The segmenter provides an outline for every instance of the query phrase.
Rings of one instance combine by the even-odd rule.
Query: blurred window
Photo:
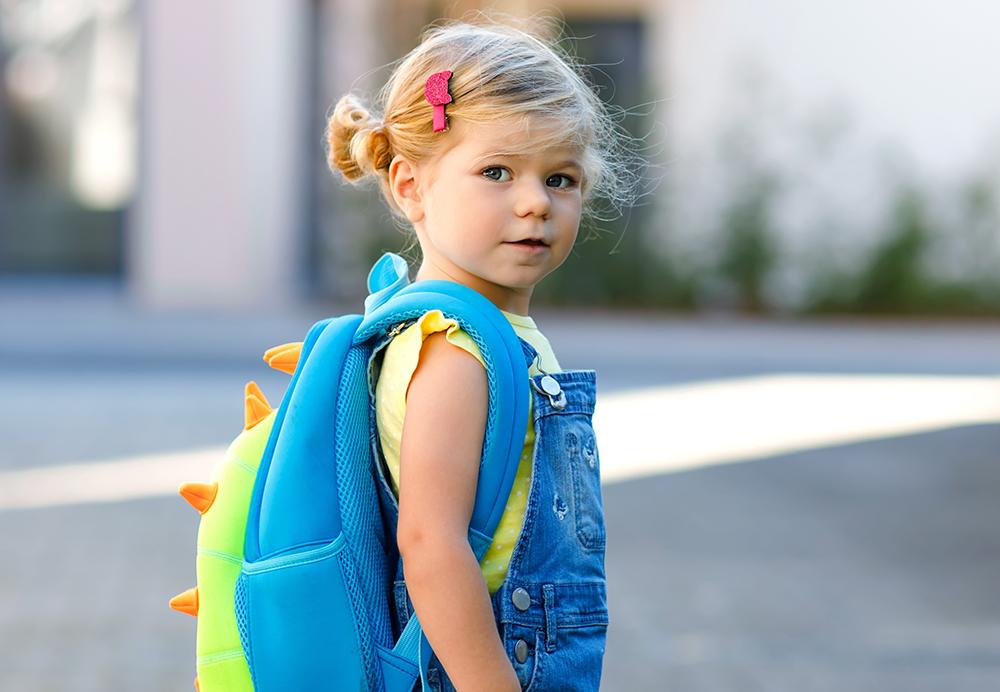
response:
[[[123,220],[135,191],[137,172],[137,133],[136,112],[139,66],[139,26],[135,0],[0,0],[0,239],[0,272],[58,272],[112,274],[121,273]]]
[[[590,66],[591,78],[600,90],[601,99],[624,108],[634,108],[644,102],[643,26],[641,21],[634,18],[579,19],[567,18],[568,33],[577,39],[574,43],[575,52],[585,64]]]

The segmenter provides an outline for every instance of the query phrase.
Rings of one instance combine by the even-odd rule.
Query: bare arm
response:
[[[426,637],[459,692],[519,692],[520,686],[498,635],[486,582],[468,542],[468,528],[473,508],[488,407],[488,388],[485,369],[474,357],[448,342],[443,332],[431,336],[424,342],[418,366],[410,382],[401,445],[398,540],[408,589]]]

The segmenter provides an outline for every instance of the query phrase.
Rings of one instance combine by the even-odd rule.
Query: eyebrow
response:
[[[557,168],[572,167],[577,169],[582,170],[582,165],[576,160],[570,160],[562,161],[554,167]]]
[[[529,154],[525,153],[511,152],[502,152],[498,151],[485,154],[474,159],[477,165],[486,160],[491,159],[521,159],[526,158]],[[570,167],[582,170],[583,168],[580,162],[575,159],[566,159],[555,164],[552,168],[561,168]]]

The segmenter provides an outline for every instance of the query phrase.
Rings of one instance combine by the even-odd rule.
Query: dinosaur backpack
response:
[[[409,284],[405,260],[387,252],[371,270],[364,314],[328,319],[313,325],[303,343],[280,346],[264,354],[269,365],[293,374],[279,409],[273,411],[253,382],[246,386],[246,428],[233,442],[208,483],[185,483],[179,492],[203,514],[198,533],[197,586],[170,600],[172,608],[198,616],[196,686],[200,692],[261,692],[366,690],[372,692],[410,692],[418,676],[425,680],[431,651],[415,616],[396,637],[389,617],[397,557],[392,530],[383,525],[377,486],[383,483],[369,382],[374,375],[373,353],[407,323],[433,308],[456,320],[480,347],[487,372],[490,399],[481,465],[468,539],[478,560],[482,560],[498,524],[516,474],[528,412],[527,368],[520,341],[502,313],[481,295],[459,284],[435,280]]]

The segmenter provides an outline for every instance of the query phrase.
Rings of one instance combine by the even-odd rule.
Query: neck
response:
[[[522,316],[528,316],[529,303],[533,287],[521,288],[514,288],[503,286],[486,281],[464,271],[461,276],[456,276],[425,260],[422,264],[416,276],[416,281],[427,280],[444,280],[461,284],[476,291],[482,295],[502,311]]]

